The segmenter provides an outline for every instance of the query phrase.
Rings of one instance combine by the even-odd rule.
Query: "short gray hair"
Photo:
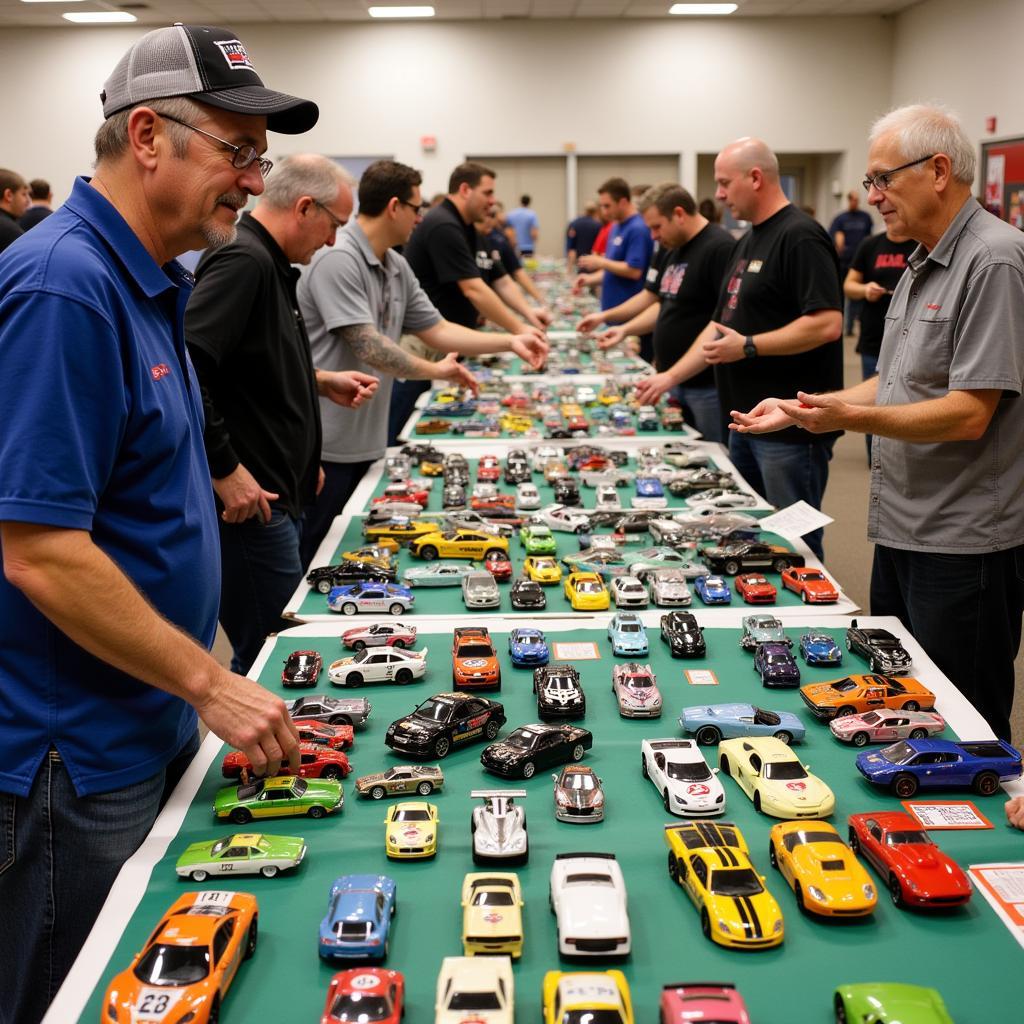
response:
[[[302,196],[309,196],[316,202],[327,205],[335,201],[343,185],[354,186],[355,181],[351,174],[333,160],[318,154],[296,154],[285,158],[277,164],[267,180],[260,202],[280,210],[290,209]]]
[[[869,133],[869,143],[873,145],[884,136],[894,135],[903,156],[910,160],[930,154],[942,153],[950,157],[952,177],[957,181],[969,185],[973,184],[976,166],[975,147],[967,135],[956,113],[940,105],[914,104],[897,108],[875,121]]]
[[[132,108],[118,112],[103,122],[95,135],[94,145],[97,162],[119,159],[128,150],[128,123],[132,111],[140,106],[148,107],[157,113],[191,123],[203,116],[203,110],[196,102],[187,97],[171,97],[135,104]],[[166,121],[167,131],[175,157],[185,158],[191,132],[187,128],[172,121]]]

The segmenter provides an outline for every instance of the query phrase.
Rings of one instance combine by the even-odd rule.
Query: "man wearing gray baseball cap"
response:
[[[181,320],[193,280],[174,259],[184,251],[230,242],[238,210],[263,190],[267,130],[297,134],[316,124],[316,104],[264,87],[243,44],[227,29],[177,25],[143,35],[120,61],[101,93],[105,120],[96,136],[96,174],[79,180],[63,207],[0,255],[0,402],[6,420],[0,441],[0,548],[4,571],[0,579],[0,780],[0,964],[0,1023],[32,1024],[42,1017],[85,940],[118,872],[148,833],[161,807],[198,747],[197,716],[220,738],[246,752],[258,773],[285,760],[298,767],[297,734],[282,701],[252,681],[223,669],[211,656],[220,591],[217,519],[204,446],[200,391],[185,347]]]

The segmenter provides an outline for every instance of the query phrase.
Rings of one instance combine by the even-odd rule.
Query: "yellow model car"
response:
[[[495,552],[501,552],[507,555],[509,550],[509,543],[507,539],[490,533],[466,528],[439,533],[435,524],[433,533],[423,535],[410,542],[409,550],[412,555],[429,561],[438,558],[458,558],[483,559]]]
[[[563,585],[565,595],[574,610],[588,611],[597,610],[607,610],[610,605],[610,595],[602,579],[598,574],[591,572],[572,572],[566,578]]]
[[[556,559],[550,556],[536,556],[532,555],[525,558],[523,564],[524,574],[528,579],[541,584],[558,584],[562,578],[562,570]]]
[[[833,826],[825,821],[794,821],[777,823],[770,831],[769,855],[772,865],[777,868],[792,888],[799,908],[817,915],[835,917],[850,917],[865,916],[873,912],[877,903],[877,893],[867,872]]]
[[[708,819],[695,819],[687,821],[670,823],[664,826],[664,837],[669,850],[669,873],[676,880],[678,868],[674,864],[689,850],[719,846],[737,849],[749,855],[749,849],[743,836],[735,823]]]
[[[543,1015],[544,1024],[563,1024],[563,1022],[592,1021],[604,1024],[633,1024],[634,1019],[628,983],[623,973],[617,969],[601,972],[571,972],[549,971],[545,974],[542,985]]]
[[[385,538],[382,542],[376,545],[369,545],[343,552],[340,557],[344,561],[350,561],[363,562],[383,568],[390,568],[392,560],[392,553],[398,550],[399,544],[392,538]]]
[[[434,857],[437,851],[439,818],[436,805],[421,801],[404,801],[390,807],[385,821],[386,829],[386,855],[393,859],[418,859]]]
[[[519,880],[515,873],[492,872],[470,873],[464,877],[461,901],[463,912],[462,942],[465,956],[506,954],[515,959],[522,956],[523,930],[521,909],[523,902]]]
[[[426,459],[420,462],[419,469],[420,473],[424,476],[431,477],[437,477],[443,475],[443,465],[441,461]]]
[[[511,433],[525,433],[533,428],[533,421],[531,417],[521,414],[506,413],[501,416],[499,423],[500,428],[504,431]]]
[[[564,419],[568,419],[578,417],[582,417],[584,413],[581,405],[575,402],[566,402],[561,405],[560,411]]]
[[[417,520],[410,520],[387,523],[381,523],[364,527],[363,533],[367,541],[376,546],[381,546],[384,541],[391,539],[400,545],[428,534],[437,532],[438,526],[437,521],[425,522]]]

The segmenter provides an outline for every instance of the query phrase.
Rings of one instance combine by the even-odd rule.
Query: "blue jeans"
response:
[[[947,554],[907,551],[876,544],[872,571],[870,600],[872,615],[897,615],[935,663],[985,719],[998,737],[1011,740],[1010,719],[1015,685],[1014,660],[1019,650],[1024,609],[1024,546],[994,553],[972,554]]]
[[[862,380],[866,380],[877,375],[878,354],[862,353],[860,354],[862,369]],[[872,435],[866,435],[866,442],[869,467],[871,461]]]
[[[853,334],[854,321],[860,317],[861,312],[863,305],[863,300],[855,300],[847,298],[845,302],[844,317],[844,334]],[[842,278],[845,279],[847,268],[842,271]]]
[[[313,506],[306,512],[303,522],[302,539],[300,549],[302,566],[307,570],[335,518],[340,514],[371,463],[365,461],[356,463],[343,463],[323,462],[324,484]]]
[[[144,781],[104,794],[78,797],[60,755],[51,748],[40,769],[27,798],[0,792],[0,964],[0,1024],[38,1024],[78,955],[123,864],[138,848],[199,747],[198,733],[166,768]]]
[[[671,388],[671,395],[678,400],[683,407],[685,420],[698,430],[707,441],[725,443],[725,429],[717,388],[713,387],[689,387],[681,385]]]
[[[776,507],[783,508],[801,499],[816,509],[820,509],[827,480],[835,438],[819,438],[809,435],[808,443],[791,443],[732,432],[729,439],[729,455],[738,471],[755,490]],[[804,540],[818,558],[823,559],[823,529],[818,529],[804,536]]]
[[[231,671],[245,675],[268,635],[288,626],[281,618],[281,613],[302,579],[303,569],[300,557],[301,521],[275,507],[268,524],[255,516],[241,523],[229,524],[220,521],[222,580],[219,619],[233,648]]]

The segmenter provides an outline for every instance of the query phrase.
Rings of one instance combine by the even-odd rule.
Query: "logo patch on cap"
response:
[[[243,44],[238,39],[230,40],[214,41],[216,46],[220,49],[228,66],[234,70],[250,70],[256,72]]]

